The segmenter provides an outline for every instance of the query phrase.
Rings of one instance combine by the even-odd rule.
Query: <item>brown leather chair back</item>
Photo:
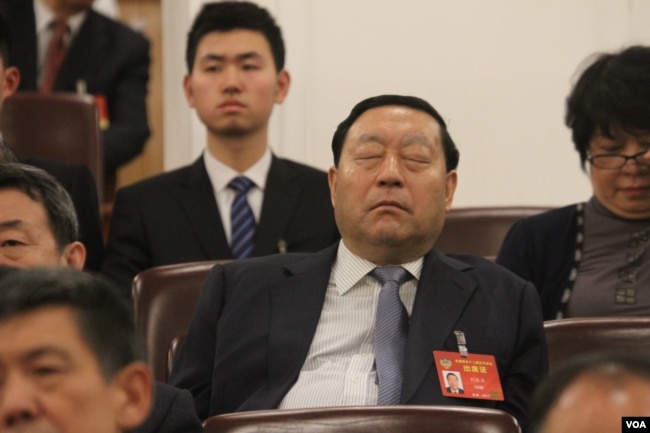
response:
[[[499,410],[449,406],[364,406],[362,407],[340,407],[286,410],[273,410],[244,412],[214,416],[204,422],[204,433],[249,433],[280,432],[303,433],[375,433],[380,432],[403,433],[520,433],[520,428],[514,417]]]
[[[447,214],[444,227],[435,245],[438,250],[444,253],[464,253],[482,256],[494,259],[499,251],[504,238],[512,224],[520,219],[551,209],[547,207],[529,207],[478,207],[452,208]]]
[[[36,92],[19,92],[4,101],[0,116],[0,130],[7,145],[19,156],[31,156],[71,162],[87,165],[93,175],[97,185],[100,202],[103,194],[103,157],[99,121],[95,101],[92,95],[83,95],[72,93],[61,93],[43,94]]]
[[[170,376],[176,357],[184,340],[186,336],[186,333],[182,333],[174,338],[171,343],[168,351],[167,358],[167,363],[166,368],[168,377]]]
[[[549,368],[552,369],[566,360],[592,352],[611,350],[650,354],[650,317],[599,317],[595,318],[574,318],[545,321],[544,327],[549,353]]]
[[[224,261],[204,261],[154,267],[141,272],[135,277],[133,284],[133,293],[137,331],[145,343],[149,363],[153,370],[155,379],[164,382],[168,380],[168,357],[174,339],[186,332],[202,285],[207,275],[214,265]]]

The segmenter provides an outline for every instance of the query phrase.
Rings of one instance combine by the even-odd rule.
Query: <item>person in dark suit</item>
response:
[[[334,221],[325,172],[273,155],[268,145],[268,124],[274,105],[282,102],[288,92],[290,77],[284,66],[284,46],[280,29],[266,10],[248,2],[220,2],[206,4],[195,20],[188,38],[186,57],[188,72],[183,83],[187,99],[207,128],[207,147],[202,156],[191,165],[147,179],[118,191],[112,216],[103,272],[130,291],[131,282],[138,272],[154,266],[204,260],[241,258],[250,255],[258,256],[281,252],[316,251],[334,243],[339,237]],[[254,234],[247,254],[238,254],[233,245],[233,233],[243,226],[231,220],[231,213],[237,194],[230,184],[244,175],[252,184],[244,199],[253,215]]]
[[[101,98],[106,102],[109,125],[103,132],[105,176],[112,176],[117,168],[141,153],[149,133],[146,105],[147,84],[149,77],[149,43],[145,37],[122,24],[91,10],[92,0],[37,0],[37,2],[21,0],[0,0],[0,10],[9,21],[15,43],[12,49],[12,64],[20,69],[22,76],[19,91],[34,91],[39,89],[47,43],[51,36],[48,26],[53,18],[66,19],[71,30],[66,53],[55,80],[53,91],[77,92],[81,81],[85,91]]]
[[[448,385],[446,389],[448,393],[460,394],[464,394],[464,389],[460,388],[459,384],[459,380],[458,376],[454,373],[447,373],[446,377]]]
[[[202,433],[202,426],[196,414],[190,393],[184,390],[182,391],[178,389],[161,382],[156,381],[154,384],[154,401],[148,416],[143,423],[131,430],[130,433]]]
[[[95,271],[100,270],[104,254],[104,246],[100,220],[98,195],[95,182],[89,169],[84,165],[33,157],[24,157],[16,158],[12,151],[2,139],[0,134],[0,162],[20,162],[38,167],[53,175],[70,195],[73,201],[79,222],[80,240],[86,247],[87,254],[85,262],[85,269]],[[20,72],[16,67],[10,66],[10,54],[12,43],[9,27],[4,17],[0,13],[0,111],[1,111],[4,100],[14,94],[20,82]]]
[[[189,394],[163,384],[153,385],[151,371],[141,359],[141,352],[135,337],[135,325],[131,307],[121,295],[118,288],[98,276],[63,267],[51,267],[4,271],[0,280],[0,358],[5,376],[14,379],[3,381],[3,397],[0,401],[0,429],[8,431],[55,431],[69,433],[83,432],[182,433],[202,432],[202,428],[194,412]]]
[[[17,268],[50,267],[66,267],[79,270],[84,266],[85,250],[83,244],[77,241],[77,224],[75,210],[69,195],[53,177],[42,170],[35,167],[17,163],[6,162],[0,165],[0,199],[0,266]],[[134,425],[133,433],[181,433],[202,432],[201,425],[194,411],[191,395],[187,392],[156,382],[154,390],[155,401],[149,415],[140,426]],[[110,326],[102,322],[109,332],[119,333],[115,326],[119,324],[111,322]],[[135,338],[125,333],[124,338],[131,339]],[[103,307],[109,309],[113,307],[110,303]],[[129,313],[133,318],[133,311],[129,306]]]
[[[152,376],[145,363],[139,360],[134,336],[135,330],[134,321],[129,304],[122,298],[115,287],[93,275],[66,268],[45,268],[16,270],[4,276],[0,282],[0,358],[3,368],[2,399],[0,399],[0,430],[5,431],[53,431],[69,433],[90,431],[109,433],[123,432],[138,425],[147,417],[152,401]]]
[[[380,404],[423,404],[475,406],[501,409],[515,416],[526,432],[528,396],[547,370],[547,354],[540,304],[534,286],[484,258],[464,255],[443,255],[433,248],[452,202],[457,180],[458,152],[439,113],[428,102],[412,96],[384,95],[360,101],[336,130],[332,142],[334,165],[329,171],[329,186],[342,241],[320,252],[262,257],[215,266],[204,283],[190,326],[171,373],[170,384],[192,391],[199,417],[257,409]],[[440,381],[432,351],[459,352],[456,330],[463,333],[470,353],[493,355],[505,400],[454,399],[443,395],[445,384]],[[396,342],[386,345],[383,336],[388,328]],[[380,282],[386,272],[400,275],[389,281]]]

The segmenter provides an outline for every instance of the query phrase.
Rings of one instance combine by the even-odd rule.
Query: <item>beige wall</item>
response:
[[[119,0],[119,19],[145,35],[150,40],[150,57],[151,61],[147,100],[149,126],[151,134],[142,153],[119,170],[117,178],[117,187],[128,185],[149,176],[159,173],[164,170],[163,159],[163,86],[162,82],[163,70],[162,62],[163,58],[163,47],[161,41],[161,7],[160,0]],[[108,201],[112,201],[110,191],[106,191]]]
[[[287,66],[294,78],[288,99],[274,114],[270,144],[276,153],[326,170],[330,164],[329,142],[336,124],[346,116],[353,104],[366,97],[383,93],[404,93],[425,97],[443,114],[462,153],[455,206],[526,204],[559,205],[587,198],[591,190],[586,176],[580,171],[577,154],[573,151],[568,130],[563,125],[563,105],[575,70],[592,52],[615,49],[634,43],[650,43],[650,1],[642,0],[260,0],[276,17],[283,28],[288,54]],[[202,0],[163,0],[165,168],[169,169],[192,161],[202,150],[205,140],[204,129],[189,111],[182,95],[183,54],[187,29]]]

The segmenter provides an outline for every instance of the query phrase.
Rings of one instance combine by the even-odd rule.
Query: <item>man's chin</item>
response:
[[[246,128],[239,126],[229,126],[231,127],[221,128],[217,130],[218,134],[219,135],[226,138],[240,138],[245,136],[249,134],[250,130]]]
[[[384,217],[379,221],[377,221],[371,235],[378,243],[385,243],[392,246],[407,242],[413,239],[414,235],[408,230],[408,222],[401,218]]]
[[[395,230],[386,230],[384,231],[377,231],[372,237],[372,244],[376,245],[379,248],[397,249],[412,248],[415,240],[412,236],[404,234],[396,233]]]

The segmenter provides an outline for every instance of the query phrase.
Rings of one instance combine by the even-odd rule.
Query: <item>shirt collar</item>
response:
[[[213,157],[207,150],[203,152],[205,165],[209,177],[216,192],[220,192],[227,188],[231,180],[235,177],[240,175],[244,175],[254,182],[257,188],[264,190],[266,181],[272,160],[272,154],[269,148],[256,163],[243,173],[239,173],[220,161]]]
[[[46,31],[48,27],[55,17],[52,11],[44,4],[42,0],[33,0],[35,18],[36,22],[36,30],[39,35],[44,31]],[[71,35],[75,35],[79,30],[83,22],[87,15],[88,11],[84,10],[68,18],[67,22],[70,29]]]
[[[335,285],[339,295],[343,295],[355,285],[377,266],[373,263],[354,254],[346,246],[342,239],[339,243],[336,260],[334,265],[335,269],[333,272]],[[413,261],[399,265],[406,269],[414,278],[417,282],[420,278],[423,266],[423,256]]]

